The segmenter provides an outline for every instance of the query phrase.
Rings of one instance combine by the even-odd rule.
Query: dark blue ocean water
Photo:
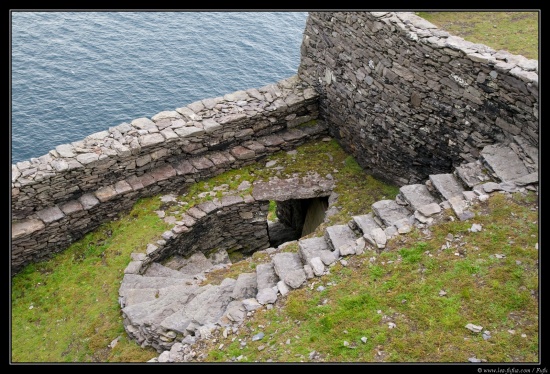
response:
[[[164,110],[173,110],[198,100],[220,96],[239,90],[261,87],[296,74],[300,57],[300,49],[307,13],[287,12],[23,12],[13,11],[11,15],[11,135],[12,163],[44,155],[59,145],[83,139],[87,135],[142,117],[151,117]]]

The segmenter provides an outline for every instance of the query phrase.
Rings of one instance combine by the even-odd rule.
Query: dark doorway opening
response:
[[[328,207],[328,197],[318,197],[309,199],[296,199],[276,202],[276,221],[268,222],[268,230],[270,241],[270,246],[275,248],[286,242],[296,240],[313,232],[324,220],[326,211]]]

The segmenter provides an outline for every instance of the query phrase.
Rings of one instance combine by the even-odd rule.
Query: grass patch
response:
[[[531,59],[539,60],[539,12],[533,11],[517,11],[507,12],[503,11],[495,12],[475,11],[477,12],[417,12],[416,14],[442,29],[471,42],[484,44],[496,50],[506,50],[511,53],[521,55]]]
[[[118,289],[132,252],[143,252],[146,245],[160,239],[162,233],[170,228],[155,212],[161,209],[166,211],[166,216],[181,217],[189,208],[202,202],[222,197],[227,193],[251,194],[253,182],[276,176],[286,178],[298,175],[304,176],[314,170],[322,175],[331,174],[339,191],[353,190],[338,205],[345,212],[358,212],[366,206],[348,206],[349,201],[364,199],[374,202],[382,198],[381,192],[389,191],[394,195],[398,189],[378,182],[364,173],[352,158],[343,151],[336,141],[312,142],[298,148],[296,153],[281,152],[244,168],[227,172],[190,186],[185,193],[176,197],[176,202],[162,203],[159,196],[139,200],[130,212],[90,233],[50,260],[29,265],[13,278],[11,291],[12,305],[12,362],[144,362],[158,355],[153,349],[143,349],[133,341],[129,341],[123,328],[118,300]],[[237,278],[239,274],[253,272],[258,264],[270,261],[265,252],[258,252],[246,258],[238,253],[231,253],[233,264],[229,269],[211,272],[206,282],[218,284],[225,278]],[[265,162],[274,160],[281,169],[265,168]],[[282,250],[296,252],[298,243],[290,243]],[[349,216],[342,213],[339,217],[341,223],[347,222]],[[107,346],[118,337],[117,345],[112,349]],[[276,207],[273,201],[270,206],[272,218]],[[319,235],[322,228],[310,235]],[[358,184],[351,187],[354,180]]]
[[[444,363],[465,362],[474,355],[490,362],[536,362],[540,361],[538,319],[538,252],[535,248],[539,236],[536,226],[521,232],[516,227],[528,227],[539,218],[534,193],[512,195],[496,194],[475,208],[476,217],[467,222],[449,221],[432,227],[429,233],[416,232],[390,240],[387,249],[378,256],[369,251],[362,255],[347,258],[348,266],[334,265],[328,275],[310,280],[309,284],[279,299],[272,310],[260,310],[235,334],[226,338],[218,337],[225,347],[221,350],[214,346],[204,352],[207,362],[241,361],[248,362],[402,362],[437,362]],[[492,335],[488,340],[464,327],[469,323],[480,325]],[[502,259],[495,257],[506,244],[516,240],[522,243]],[[467,230],[474,222],[484,226],[481,232],[472,233]],[[252,342],[251,337],[260,330],[266,334],[260,342]],[[441,249],[449,233],[454,234],[449,248]],[[488,233],[495,227],[499,228],[497,234]],[[457,255],[459,247],[464,255]]]
[[[276,210],[277,206],[276,202],[274,201],[270,201],[269,204],[269,209],[267,218],[268,220],[273,222],[277,220]]]

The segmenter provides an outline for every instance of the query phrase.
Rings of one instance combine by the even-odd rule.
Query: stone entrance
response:
[[[277,247],[284,242],[296,240],[314,231],[324,220],[326,211],[328,207],[328,197],[332,192],[335,182],[330,178],[324,178],[315,173],[304,177],[297,177],[286,179],[274,178],[267,182],[258,182],[254,184],[253,196],[257,200],[265,200],[274,201],[277,206],[276,211],[277,221],[268,223],[269,238],[271,247]]]
[[[324,220],[326,211],[328,207],[328,197],[318,197],[309,199],[293,199],[285,201],[276,201],[277,207],[276,211],[277,221],[273,222],[268,222],[268,233],[270,242],[270,246],[275,248],[284,242],[297,240],[313,232]]]

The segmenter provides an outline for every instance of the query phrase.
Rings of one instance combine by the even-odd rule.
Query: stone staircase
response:
[[[304,238],[297,241],[297,252],[289,252],[287,243],[265,250],[272,261],[257,265],[255,272],[240,274],[236,279],[226,278],[218,285],[201,285],[201,281],[214,269],[231,266],[227,254],[222,251],[207,257],[199,251],[187,259],[177,257],[166,264],[152,263],[140,274],[125,273],[119,293],[125,328],[130,337],[143,346],[152,346],[161,354],[154,362],[182,362],[192,360],[191,347],[198,339],[208,338],[214,329],[236,330],[243,321],[257,309],[264,307],[271,308],[277,299],[306,284],[308,280],[326,274],[331,265],[347,256],[362,254],[366,248],[383,251],[388,240],[396,236],[406,234],[415,227],[424,228],[454,216],[445,213],[451,210],[458,220],[467,220],[475,216],[469,209],[477,200],[487,200],[491,193],[499,191],[514,192],[525,188],[538,191],[538,150],[517,140],[507,145],[497,144],[484,147],[477,161],[460,165],[452,173],[431,175],[424,184],[404,185],[395,200],[382,200],[373,204],[371,212],[351,217],[349,223],[327,227],[322,237]],[[144,254],[132,254],[134,260]]]

